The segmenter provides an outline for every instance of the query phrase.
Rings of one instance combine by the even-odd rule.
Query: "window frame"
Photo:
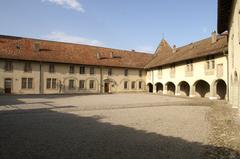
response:
[[[80,74],[85,74],[85,69],[87,68],[83,65],[80,65],[79,75]]]
[[[69,74],[74,74],[75,72],[75,65],[74,64],[70,64],[69,67]]]
[[[51,63],[49,65],[49,73],[55,73],[55,64]]]

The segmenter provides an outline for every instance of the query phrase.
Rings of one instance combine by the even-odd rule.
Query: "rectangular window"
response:
[[[139,70],[139,77],[142,77],[142,70]]]
[[[74,65],[70,65],[69,68],[69,72],[70,74],[74,74],[75,72],[75,66]]]
[[[53,64],[49,64],[49,73],[55,73],[55,65]]]
[[[139,81],[139,89],[142,89],[142,83],[143,82]]]
[[[80,74],[85,74],[85,66],[80,66]]]
[[[112,68],[109,68],[108,71],[108,76],[111,76],[112,74]]]
[[[128,89],[128,81],[125,81],[124,84],[124,89]]]
[[[28,89],[32,89],[33,87],[32,88],[33,84],[32,86],[33,82],[33,79],[32,78],[28,78]]]
[[[27,87],[27,78],[22,78],[22,89],[26,89]]]
[[[33,87],[33,78],[22,78],[22,89],[32,89]]]
[[[131,87],[133,89],[135,89],[135,82],[132,82]]]
[[[124,75],[127,76],[128,76],[128,69],[125,69],[124,71]]]
[[[90,89],[94,89],[94,80],[90,80],[89,87]]]
[[[187,67],[186,71],[188,72],[192,72],[193,70],[193,65],[192,60],[188,61],[187,62]]]
[[[207,68],[207,70],[211,69],[215,69],[215,63],[214,56],[209,56],[211,57],[207,57],[206,61],[207,60],[206,62]]]
[[[79,85],[79,89],[84,89],[85,87],[85,81],[84,80],[80,80]]]
[[[95,71],[94,73],[94,67],[90,67],[90,75],[94,75]]]
[[[6,61],[5,64],[5,71],[9,72],[13,71],[13,66],[12,61]]]
[[[56,89],[57,87],[57,80],[58,79],[54,78],[52,80],[52,89]]]
[[[31,63],[29,62],[25,62],[24,68],[24,72],[32,72],[32,70]]]
[[[57,89],[57,79],[55,78],[47,78],[47,86],[46,84],[47,89]]]
[[[47,81],[47,86],[46,84],[47,89],[50,89],[51,87],[51,78],[48,78]]]
[[[73,80],[69,80],[69,88],[70,90],[75,89],[75,81]]]
[[[211,61],[212,65],[212,69],[215,69],[215,61],[213,60]]]

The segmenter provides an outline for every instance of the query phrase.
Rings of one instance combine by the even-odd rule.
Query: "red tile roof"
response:
[[[0,36],[0,58],[8,59],[23,60],[39,61],[46,62],[67,63],[78,64],[90,65],[101,66],[122,67],[131,68],[143,68],[151,60],[153,56],[152,54],[142,53],[130,51],[121,50],[99,47],[77,44],[58,42],[25,38],[8,36]]]
[[[173,53],[172,49],[166,41],[164,39],[160,44],[160,48],[156,50],[155,57],[144,67],[148,69],[161,66],[171,64],[182,61],[189,60],[201,57],[223,53],[223,51],[227,51],[227,36],[225,35],[220,35],[218,36],[217,37],[217,42],[213,43],[211,37],[182,47],[178,48],[177,49],[175,53]]]

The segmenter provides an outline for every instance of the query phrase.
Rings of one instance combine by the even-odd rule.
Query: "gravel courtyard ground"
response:
[[[57,159],[112,159],[157,159],[161,158],[166,159],[181,159],[222,158],[240,158],[239,153],[240,151],[239,126],[237,122],[236,112],[231,109],[222,102],[215,102],[204,99],[195,99],[146,94],[115,94],[111,95],[88,95],[84,96],[74,95],[22,96],[0,96],[0,159],[9,159],[13,158],[26,159],[42,159],[46,158]]]

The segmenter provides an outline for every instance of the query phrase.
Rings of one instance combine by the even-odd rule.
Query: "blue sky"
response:
[[[134,49],[140,51],[154,52],[159,43],[163,37],[169,42],[171,46],[175,44],[179,47],[184,45],[210,36],[211,32],[216,30],[217,16],[217,0],[127,0],[0,0],[0,17],[1,21],[0,26],[0,34],[5,35],[10,35],[61,41],[80,43],[122,49],[130,50]]]

